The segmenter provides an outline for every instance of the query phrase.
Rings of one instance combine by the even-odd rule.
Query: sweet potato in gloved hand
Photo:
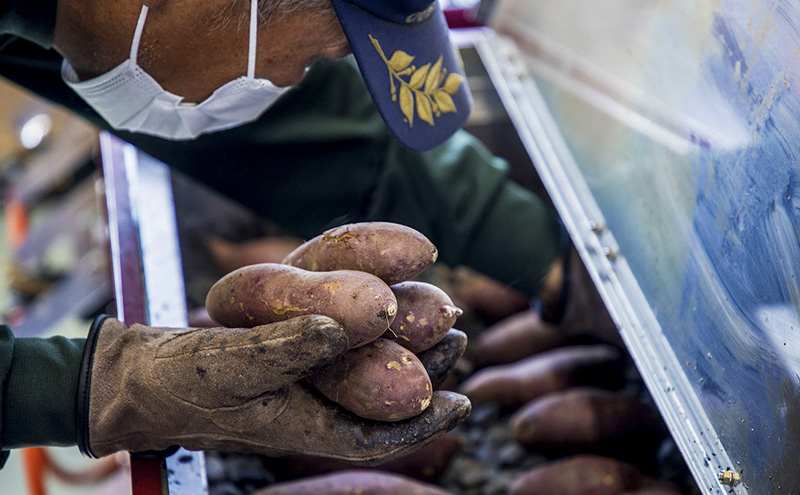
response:
[[[314,314],[251,328],[192,328],[168,329],[134,325],[130,327],[111,317],[99,317],[87,337],[78,396],[78,445],[83,453],[97,458],[123,449],[134,452],[162,451],[178,445],[190,450],[222,450],[270,455],[302,453],[369,464],[393,459],[434,440],[463,420],[469,412],[469,400],[457,394],[436,391],[431,404],[422,414],[406,421],[391,423],[370,421],[355,416],[307,389],[297,381],[330,363],[347,350],[349,341],[343,329],[335,320]]]

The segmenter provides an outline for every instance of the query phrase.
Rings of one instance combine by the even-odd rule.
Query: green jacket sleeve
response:
[[[0,329],[0,379],[2,379],[0,386],[3,392],[0,396],[0,439],[2,438],[2,424],[5,418],[4,408],[5,404],[4,398],[7,381],[8,375],[9,377],[13,358],[13,336],[7,327],[3,326]],[[4,465],[9,455],[8,451],[4,450],[0,452],[0,468]],[[2,448],[2,441],[0,440],[0,448]]]
[[[3,35],[10,35],[17,36],[35,43],[42,47],[47,48],[51,47],[56,20],[57,0],[0,0],[0,45],[2,45]]]
[[[0,399],[0,450],[34,446],[68,446],[76,444],[76,402],[80,364],[85,340],[56,337],[45,339],[26,338],[17,340],[6,326],[0,326],[0,376],[2,380],[2,395]],[[7,451],[3,456],[2,463],[7,456]]]

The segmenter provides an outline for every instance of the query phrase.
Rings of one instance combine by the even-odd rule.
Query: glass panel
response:
[[[800,7],[788,1],[564,0],[560,2],[506,1],[497,6],[492,23],[499,32],[512,36],[522,51],[565,143],[624,258],[698,401],[734,466],[719,466],[713,458],[688,460],[706,463],[705,469],[739,470],[752,493],[797,493],[800,483],[794,474],[800,458],[800,399],[800,286],[800,180],[797,160],[800,150],[800,102],[795,91],[800,53],[800,36],[795,25]]]

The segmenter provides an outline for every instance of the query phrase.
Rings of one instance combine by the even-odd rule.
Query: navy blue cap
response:
[[[458,54],[450,42],[448,26],[437,1],[425,0],[332,0],[333,5],[370,92],[387,126],[401,143],[414,150],[428,150],[440,144],[466,123],[472,106],[472,99]]]

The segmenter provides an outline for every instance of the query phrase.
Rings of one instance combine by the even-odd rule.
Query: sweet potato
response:
[[[515,413],[510,423],[513,438],[530,449],[549,455],[560,455],[584,452],[600,453],[634,461],[651,457],[666,434],[666,427],[656,411],[637,399],[620,393],[594,388],[579,387],[546,395],[531,402]]]
[[[257,491],[253,495],[369,495],[449,495],[447,491],[432,485],[420,482],[405,476],[370,470],[352,470],[337,473],[276,484]]]
[[[384,421],[397,421],[415,416],[424,411],[430,404],[432,396],[432,385],[423,365],[414,354],[390,340],[380,338],[360,348],[350,350],[333,363],[308,377],[307,382],[328,398],[357,415],[369,419]]]
[[[476,402],[495,402],[508,407],[518,407],[544,394],[580,385],[596,385],[611,388],[619,387],[624,379],[624,368],[621,361],[621,352],[613,347],[600,344],[596,345],[574,346],[555,349],[528,358],[509,365],[500,365],[483,369],[472,375],[462,386],[460,392]]]
[[[536,468],[518,477],[512,484],[509,490],[510,495],[615,495],[634,490],[642,486],[645,479],[644,475],[631,465],[614,459],[596,456],[587,455],[569,458],[563,461],[549,463]]]
[[[470,309],[483,320],[489,322],[496,322],[530,308],[530,297],[519,291],[482,274],[473,271],[460,265],[455,272],[458,281],[454,286],[451,294],[454,300],[458,301]]]
[[[518,477],[510,486],[509,495],[628,495],[677,495],[681,493],[670,483],[647,476],[630,464],[611,458],[592,455],[581,455],[542,465],[531,470]]]
[[[318,314],[328,316],[344,326],[352,348],[370,342],[384,333],[394,319],[397,309],[396,299],[388,286],[375,276],[360,271],[344,270],[328,272],[313,272],[280,264],[264,263],[241,268],[226,275],[213,285],[206,298],[206,307],[211,318],[223,326],[234,327],[250,327],[284,320],[301,315]]]
[[[449,296],[440,288],[432,284],[415,281],[407,281],[390,286],[397,300],[398,308],[397,314],[388,331],[382,337],[393,340],[415,353],[427,350],[443,338],[463,311],[454,305]]]
[[[526,310],[504,319],[490,326],[480,333],[471,343],[470,356],[476,367],[483,367],[514,362],[525,358],[554,348],[564,344],[567,338],[562,330],[555,326],[543,322],[537,314],[530,310]]]
[[[390,285],[414,278],[435,261],[438,255],[437,249],[425,236],[413,229],[397,224],[385,222],[365,222],[345,225],[331,229],[299,246],[282,261],[286,264],[314,271],[325,271],[345,269],[362,271],[376,275]]]

